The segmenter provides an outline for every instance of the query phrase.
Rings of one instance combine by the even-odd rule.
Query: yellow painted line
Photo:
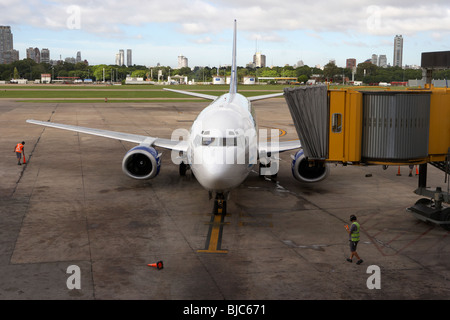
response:
[[[197,250],[197,252],[202,253],[228,253],[228,250],[224,249],[221,249],[221,243],[222,237],[223,225],[228,224],[223,222],[224,217],[221,213],[221,209],[219,209],[219,214],[214,215],[210,223],[209,222],[210,226],[206,242],[205,249],[201,250]]]
[[[282,137],[286,135],[288,133],[284,130],[279,128],[275,128],[271,127],[269,128],[272,129],[279,130],[279,137]],[[269,142],[271,140],[271,136],[270,135],[267,138]]]

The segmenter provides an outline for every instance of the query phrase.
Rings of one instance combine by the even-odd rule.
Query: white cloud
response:
[[[179,32],[190,34],[200,34],[217,33],[231,28],[233,18],[238,19],[239,27],[243,31],[275,34],[276,31],[291,30],[311,30],[315,32],[331,31],[348,32],[365,32],[376,35],[409,34],[425,30],[433,32],[450,31],[450,6],[448,1],[431,1],[425,5],[417,0],[409,1],[377,1],[375,6],[372,1],[362,0],[356,4],[350,0],[335,2],[320,0],[307,3],[289,0],[271,1],[209,1],[203,0],[189,1],[179,0],[165,1],[155,0],[147,1],[143,0],[109,1],[105,2],[86,0],[40,1],[34,0],[22,1],[18,4],[10,0],[2,0],[0,7],[0,21],[19,24],[30,22],[34,27],[55,28],[64,28],[76,13],[67,13],[68,7],[79,7],[81,27],[85,32],[101,34],[123,32],[123,26],[140,26],[150,23],[177,23]],[[23,19],[23,17],[32,17],[32,19]]]
[[[207,37],[196,39],[194,42],[198,44],[207,44],[212,42],[212,40],[208,35]]]
[[[255,38],[264,49],[269,50],[271,44],[291,54],[295,60],[303,59],[307,63],[307,59],[302,56],[302,52],[310,53],[312,58],[322,55],[337,55],[336,45],[345,50],[347,45],[352,50],[361,49],[362,58],[371,54],[370,50],[380,49],[391,51],[393,36],[401,33],[406,40],[415,37],[416,47],[426,49],[424,40],[417,40],[417,36],[428,36],[427,44],[440,42],[435,47],[448,47],[450,32],[450,3],[446,0],[432,0],[425,3],[418,0],[361,0],[356,3],[352,0],[333,1],[319,0],[304,2],[292,0],[214,0],[195,0],[191,1],[179,0],[164,1],[158,0],[119,0],[106,1],[84,0],[25,0],[21,1],[7,0],[0,0],[0,24],[14,26],[14,30],[26,29],[27,25],[42,31],[53,30],[57,36],[70,34],[95,41],[96,46],[117,47],[131,42],[136,46],[160,46],[175,47],[189,43],[219,45],[231,38],[233,20],[238,19],[239,40],[247,41],[247,47],[254,49]],[[102,48],[95,48],[98,52]]]

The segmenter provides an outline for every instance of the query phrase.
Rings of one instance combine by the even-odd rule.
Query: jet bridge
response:
[[[306,157],[312,166],[321,163],[333,162],[345,165],[408,165],[415,164],[420,166],[419,177],[419,186],[415,193],[431,198],[420,200],[408,210],[419,218],[439,224],[450,231],[450,209],[443,206],[443,202],[450,203],[449,191],[426,189],[426,167],[428,163],[444,171],[446,180],[448,182],[450,154],[450,90],[446,88],[434,88],[428,78],[426,88],[396,91],[389,88],[367,88],[331,90],[324,86],[285,88],[284,94]],[[423,67],[426,71],[427,77],[432,77],[432,68],[450,68],[450,51],[434,54],[423,54],[422,61],[427,61]]]

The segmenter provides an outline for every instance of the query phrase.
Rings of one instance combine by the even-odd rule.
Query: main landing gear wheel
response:
[[[183,162],[181,162],[179,166],[179,172],[180,176],[186,176],[187,169],[187,165]]]

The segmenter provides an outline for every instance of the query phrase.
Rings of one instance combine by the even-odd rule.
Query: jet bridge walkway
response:
[[[431,198],[420,200],[408,210],[424,220],[438,223],[450,231],[450,207],[444,207],[443,202],[450,203],[450,190],[429,190],[426,186],[426,167],[428,163],[445,172],[445,181],[448,181],[450,153],[450,90],[446,88],[436,88],[431,85],[432,68],[450,68],[450,51],[444,52],[422,54],[422,64],[427,76],[427,84],[425,88],[396,91],[389,88],[367,88],[331,90],[324,86],[285,88],[284,95],[290,111],[300,140],[304,149],[304,153],[311,165],[330,162],[346,165],[419,165],[419,186],[415,193]]]

